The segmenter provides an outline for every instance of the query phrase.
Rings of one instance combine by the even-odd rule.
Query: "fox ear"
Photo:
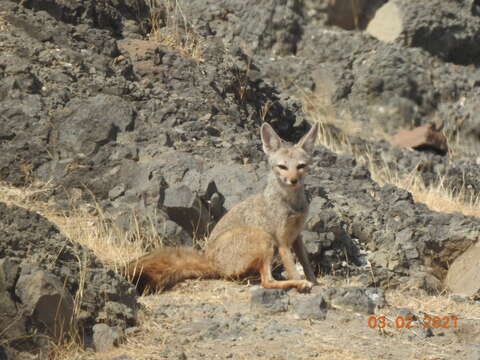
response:
[[[313,152],[317,138],[318,132],[318,123],[315,123],[311,128],[307,134],[303,136],[301,140],[295,145],[301,148],[308,153],[309,153]]]
[[[276,151],[280,148],[282,144],[282,140],[281,139],[274,130],[268,123],[264,123],[261,128],[261,136],[263,147],[264,152],[268,155],[268,154]]]

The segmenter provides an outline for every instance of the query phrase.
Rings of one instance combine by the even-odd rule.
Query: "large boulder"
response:
[[[407,47],[421,47],[433,55],[458,64],[465,64],[478,63],[478,57],[480,50],[478,43],[480,36],[480,22],[474,1],[439,0],[424,2],[414,2],[406,0],[391,0],[378,9],[375,15],[368,25],[367,32],[380,40],[388,42],[396,42]]]
[[[119,275],[104,267],[90,250],[65,238],[54,225],[41,216],[25,209],[0,203],[0,299],[0,323],[9,330],[0,334],[3,343],[19,351],[47,351],[51,340],[59,341],[68,336],[80,336],[87,344],[91,339],[93,326],[98,323],[103,323],[123,329],[135,325],[138,307],[135,288]]]

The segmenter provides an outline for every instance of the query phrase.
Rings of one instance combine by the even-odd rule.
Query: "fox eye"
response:
[[[282,170],[287,170],[288,169],[287,166],[280,164],[276,166]]]
[[[297,167],[298,170],[306,168],[307,165],[302,163],[303,164],[299,164]]]

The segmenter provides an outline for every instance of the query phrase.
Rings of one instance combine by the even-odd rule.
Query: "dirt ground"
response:
[[[137,332],[129,336],[123,344],[113,352],[100,354],[84,353],[80,359],[113,359],[117,360],[140,359],[270,359],[274,360],[320,359],[480,359],[480,330],[480,304],[469,301],[458,303],[445,296],[436,297],[404,295],[395,290],[386,294],[387,305],[376,314],[361,314],[335,309],[328,309],[326,320],[299,320],[290,306],[288,311],[272,314],[260,312],[251,308],[251,292],[256,286],[220,281],[188,281],[167,292],[141,297],[145,308],[142,323]],[[427,316],[449,317],[449,324],[441,323],[446,327],[434,328],[433,323],[424,325],[418,321],[413,321],[407,330],[402,320],[407,320],[407,311],[414,312],[422,321]],[[313,294],[299,294],[292,290],[288,294],[291,304]],[[371,328],[368,321],[372,315],[377,318],[377,328]],[[381,325],[381,316],[385,316],[385,328],[379,329]],[[311,293],[318,292],[324,285],[320,284]],[[370,319],[370,325],[374,325],[374,321]],[[454,325],[453,316],[457,319]]]

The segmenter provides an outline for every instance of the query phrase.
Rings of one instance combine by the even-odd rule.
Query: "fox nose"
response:
[[[298,179],[291,179],[290,181],[292,185],[296,185],[298,183]]]

